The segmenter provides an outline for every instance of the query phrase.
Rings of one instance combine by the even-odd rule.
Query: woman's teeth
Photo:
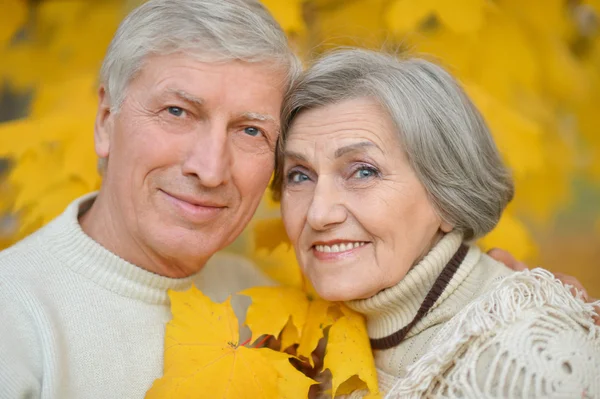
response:
[[[330,246],[328,245],[315,245],[316,250],[320,252],[331,253],[342,252],[350,250],[366,244],[365,242],[354,242],[350,243],[343,244],[345,243],[335,244]]]

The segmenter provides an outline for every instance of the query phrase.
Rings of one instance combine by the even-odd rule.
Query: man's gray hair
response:
[[[439,214],[447,222],[463,233],[465,240],[480,238],[494,228],[506,206],[513,199],[514,189],[511,176],[504,164],[488,128],[480,113],[453,77],[441,67],[431,62],[415,57],[399,59],[392,55],[358,49],[346,49],[332,52],[319,60],[299,78],[285,99],[282,111],[282,130],[279,141],[273,187],[275,198],[280,198],[283,181],[283,148],[294,120],[303,111],[341,102],[345,100],[367,97],[375,99],[390,116],[395,125],[409,161]]]
[[[133,77],[142,68],[145,57],[154,54],[163,55],[178,52],[184,52],[197,57],[202,61],[215,62],[238,60],[249,62],[271,62],[275,68],[285,68],[288,73],[288,86],[301,71],[301,64],[288,46],[286,36],[279,25],[265,7],[258,0],[150,0],[131,12],[120,25],[109,47],[101,69],[101,83],[105,86],[113,112],[118,111],[125,97],[127,87]]]

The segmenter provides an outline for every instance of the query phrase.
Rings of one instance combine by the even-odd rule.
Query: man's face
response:
[[[285,78],[283,71],[278,72],[266,64],[240,62],[206,63],[182,54],[152,57],[147,58],[142,70],[129,84],[124,102],[118,114],[111,113],[105,108],[105,115],[99,117],[96,128],[96,149],[100,157],[109,157],[102,189],[111,204],[111,218],[147,256],[171,265],[173,277],[180,277],[198,271],[210,256],[230,243],[239,235],[251,218],[267,185],[273,169],[273,155],[279,127],[279,116]]]

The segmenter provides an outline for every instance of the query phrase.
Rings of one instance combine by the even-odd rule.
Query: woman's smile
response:
[[[361,250],[371,242],[359,241],[350,241],[338,240],[336,241],[331,241],[327,243],[317,243],[311,247],[314,257],[321,261],[336,261],[341,259],[345,259],[354,255]]]

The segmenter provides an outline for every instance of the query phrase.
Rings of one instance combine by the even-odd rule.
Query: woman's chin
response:
[[[359,285],[355,282],[348,284],[344,284],[338,280],[328,281],[325,279],[320,279],[318,280],[313,280],[313,286],[318,295],[323,299],[333,302],[340,302],[366,298],[372,296],[366,288]]]

